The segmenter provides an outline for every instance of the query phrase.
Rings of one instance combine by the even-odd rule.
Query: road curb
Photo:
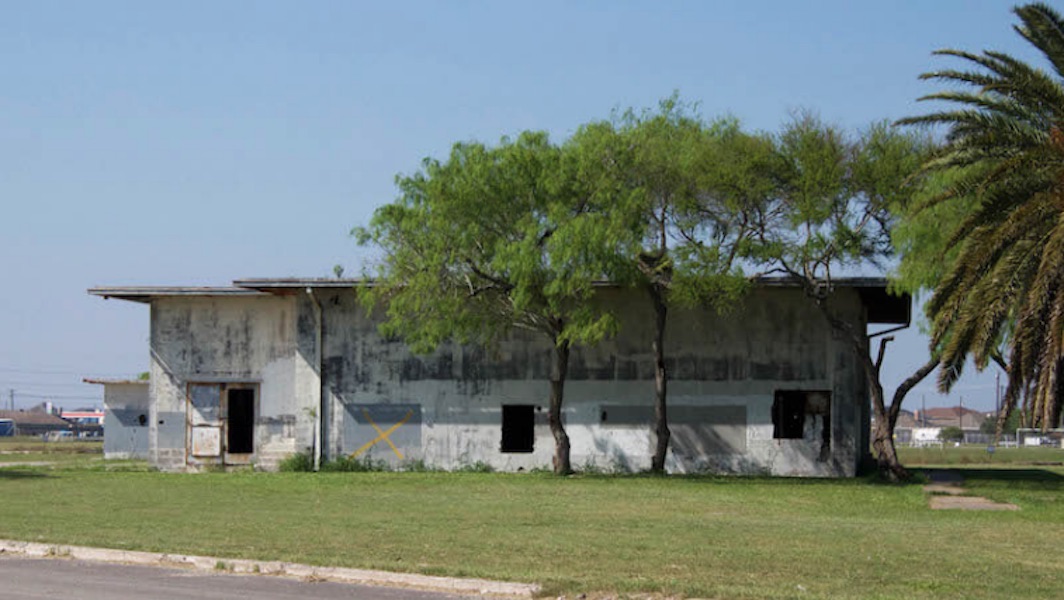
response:
[[[65,558],[98,562],[169,567],[184,567],[205,571],[252,575],[273,575],[308,580],[408,588],[456,594],[531,598],[541,590],[538,585],[463,578],[456,578],[337,567],[320,567],[295,563],[222,558],[190,555],[119,550],[58,544],[52,544],[5,540],[0,540],[0,554],[10,553],[37,558]]]

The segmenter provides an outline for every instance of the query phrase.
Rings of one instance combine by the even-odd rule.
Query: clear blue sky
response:
[[[607,117],[613,108],[648,107],[677,90],[709,116],[731,113],[753,129],[774,130],[796,109],[815,109],[824,119],[854,128],[923,111],[914,99],[935,87],[916,79],[920,72],[949,63],[929,55],[934,48],[997,49],[1035,59],[1012,30],[1011,3],[986,1],[818,2],[746,2],[180,2],[26,2],[5,4],[0,24],[0,245],[0,392],[14,387],[20,407],[49,395],[68,408],[100,398],[100,389],[79,382],[82,376],[134,374],[147,369],[148,309],[141,305],[89,297],[84,290],[93,285],[223,285],[243,276],[327,276],[337,262],[356,273],[364,256],[347,235],[351,227],[366,222],[374,208],[395,198],[394,175],[414,171],[425,156],[442,156],[456,140],[491,140],[526,129],[544,129],[560,141],[586,121]],[[898,336],[885,370],[889,390],[926,357],[925,341],[915,333]],[[964,378],[958,388],[968,406],[992,407],[994,375]],[[954,404],[957,399],[937,396],[928,382],[910,397],[907,406]]]

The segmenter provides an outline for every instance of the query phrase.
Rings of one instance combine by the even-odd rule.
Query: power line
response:
[[[88,384],[80,381],[67,383],[49,382],[17,381],[19,380],[0,380],[0,387],[17,387],[21,386],[42,387],[76,387],[84,389]]]
[[[102,400],[102,396],[79,396],[55,394],[37,394],[20,392],[16,390],[16,395],[20,398],[27,398],[47,400],[80,400],[97,401]]]
[[[12,373],[22,375],[67,375],[81,377],[89,373],[100,375],[104,375],[89,369],[84,369],[79,371],[69,370],[31,369],[8,367],[0,367],[0,372],[7,373]],[[121,376],[123,374],[114,373],[108,373],[106,375]]]
[[[0,372],[23,374],[35,374],[58,375],[72,375],[76,376],[80,374],[79,372],[58,370],[42,369],[28,369],[9,367],[0,367]]]

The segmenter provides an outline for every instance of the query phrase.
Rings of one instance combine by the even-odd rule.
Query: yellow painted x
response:
[[[377,437],[371,440],[349,455],[349,458],[354,458],[361,454],[379,442],[384,441],[388,444],[399,459],[404,459],[403,455],[389,438],[390,434],[408,421],[414,414],[414,410],[409,410],[403,418],[388,429],[383,430],[374,422],[365,408],[362,408],[362,414],[369,423],[378,433]]]

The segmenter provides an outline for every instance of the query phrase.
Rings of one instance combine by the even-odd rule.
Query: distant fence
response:
[[[912,428],[896,428],[895,433],[895,444],[916,447],[943,447],[943,442],[935,436],[928,437],[927,432],[928,428],[921,428],[924,435],[914,435]],[[974,445],[998,445],[1004,447],[1014,447],[1018,445],[1017,436],[1004,433],[998,441],[994,435],[970,430],[964,430],[962,443]]]
[[[1018,429],[1017,433],[1018,445],[1026,447],[1030,447],[1034,446],[1064,448],[1064,429],[1057,428],[1044,431],[1040,429]]]

